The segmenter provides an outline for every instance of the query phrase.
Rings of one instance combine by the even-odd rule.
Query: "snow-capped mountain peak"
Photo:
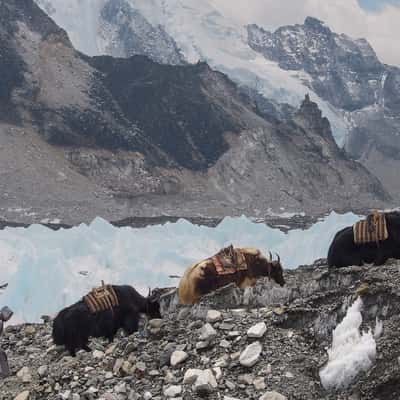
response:
[[[353,157],[360,160],[383,181],[395,195],[400,188],[400,181],[392,171],[398,167],[400,112],[399,101],[400,73],[398,68],[386,66],[379,61],[373,49],[365,39],[352,39],[346,35],[333,32],[326,24],[314,17],[307,17],[303,24],[279,27],[275,32],[270,32],[256,25],[243,26],[216,7],[215,0],[52,0],[36,0],[69,34],[74,45],[80,50],[89,54],[108,54],[118,56],[142,54],[162,63],[176,64],[185,61],[192,63],[205,60],[212,68],[222,71],[238,84],[245,86],[265,97],[280,103],[287,103],[297,108],[306,94],[317,103],[324,116],[329,119],[335,139],[339,146],[345,147]]]

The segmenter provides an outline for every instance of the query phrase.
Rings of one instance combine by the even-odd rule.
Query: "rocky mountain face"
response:
[[[273,103],[261,103],[242,91],[222,73],[214,71],[205,63],[190,65],[161,65],[143,56],[134,56],[129,58],[89,57],[77,52],[72,46],[66,34],[31,1],[13,0],[0,4],[1,74],[6,78],[2,81],[0,133],[2,173],[0,183],[2,188],[1,212],[3,219],[26,222],[61,217],[63,223],[76,223],[100,215],[110,220],[117,220],[129,214],[148,216],[164,214],[186,216],[208,215],[214,217],[244,214],[262,216],[269,210],[322,212],[331,208],[342,209],[388,206],[391,200],[377,179],[358,164],[352,161],[336,146],[327,120],[322,117],[317,105],[307,98],[294,116],[281,121],[278,116],[283,111]],[[73,207],[75,192],[80,204]]]
[[[38,5],[58,24],[66,29],[71,36],[74,46],[84,53],[92,56],[105,54],[117,57],[129,57],[135,55],[144,55],[159,63],[175,65],[184,63],[184,59],[175,42],[162,26],[150,23],[139,10],[134,8],[132,2],[125,0],[100,0],[83,2],[74,0],[66,2],[59,0],[35,0]],[[86,11],[89,15],[88,20],[85,19]],[[80,23],[76,24],[76,19],[81,19]],[[61,23],[68,20],[65,26]]]
[[[399,265],[394,262],[378,267],[349,267],[341,269],[329,269],[322,260],[314,264],[285,272],[286,286],[281,288],[264,279],[258,281],[257,285],[244,291],[232,285],[206,296],[197,305],[190,307],[177,305],[175,289],[162,294],[163,319],[141,324],[140,331],[128,337],[119,335],[112,344],[100,339],[92,339],[90,345],[92,352],[79,351],[76,358],[70,357],[63,348],[54,346],[51,337],[51,322],[7,327],[0,341],[0,347],[7,352],[13,375],[3,380],[0,399],[66,399],[71,400],[96,399],[109,400],[177,398],[190,399],[202,398],[232,400],[257,399],[261,400],[310,399],[332,399],[394,400],[400,398],[399,383],[400,364],[398,358],[400,342],[398,337],[399,315]],[[356,375],[348,386],[333,390],[326,390],[321,384],[319,373],[328,360],[327,350],[332,344],[332,333],[358,295],[361,295],[362,305],[361,313],[362,325],[358,329],[375,331],[376,355],[370,368]],[[383,324],[383,329],[375,329],[377,321]]]
[[[108,0],[101,11],[101,22],[99,35],[103,40],[103,49],[102,53],[116,57],[128,57],[134,55],[144,55],[159,63],[175,65],[184,63],[184,59],[175,42],[160,25],[154,26],[149,23],[138,10],[133,9],[130,3],[124,0]]]
[[[400,69],[382,64],[367,41],[363,39],[354,40],[343,34],[335,34],[322,22],[314,18],[308,17],[303,25],[284,26],[271,33],[256,25],[247,26],[248,40],[251,47],[268,59],[277,62],[282,69],[292,71],[303,71],[303,82],[323,99],[342,111],[349,127],[349,132],[345,147],[351,156],[359,160],[381,179],[388,190],[395,194],[400,187],[400,182],[392,171],[399,169],[400,139],[398,133],[400,127],[399,96]]]

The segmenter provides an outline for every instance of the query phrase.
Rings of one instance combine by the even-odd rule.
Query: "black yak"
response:
[[[121,328],[129,335],[138,330],[140,314],[146,314],[151,318],[161,318],[159,302],[155,296],[142,297],[134,288],[128,285],[105,285],[101,288],[95,289],[82,299],[74,304],[61,310],[54,320],[52,334],[55,345],[64,345],[71,355],[75,356],[77,350],[82,349],[86,351],[92,351],[88,346],[89,337],[106,337],[111,343],[117,331]],[[93,297],[93,293],[100,293],[99,297]]]
[[[220,251],[217,255],[195,264],[187,269],[179,284],[178,293],[180,304],[193,304],[197,302],[201,296],[233,282],[237,284],[240,288],[250,287],[255,285],[258,278],[267,276],[283,287],[285,282],[279,256],[277,260],[273,261],[271,253],[269,259],[263,256],[258,249],[250,248],[234,248],[230,246]]]
[[[344,228],[336,234],[330,246],[328,253],[328,265],[332,267],[342,267],[354,265],[361,266],[365,263],[372,263],[375,265],[382,265],[390,258],[400,259],[400,212],[389,212],[384,214],[386,228],[381,229],[382,235],[375,236],[375,221],[380,215],[376,214],[369,216],[365,222],[366,229],[371,230],[360,234],[355,225]],[[369,240],[369,237],[361,243],[357,243],[357,237],[354,236],[369,236],[376,240]]]

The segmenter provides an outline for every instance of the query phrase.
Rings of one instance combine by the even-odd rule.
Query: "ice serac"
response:
[[[269,32],[256,25],[247,26],[249,45],[266,59],[277,63],[283,70],[295,72],[302,71],[306,73],[302,79],[305,84],[338,111],[342,113],[348,128],[348,134],[342,142],[352,157],[360,161],[383,182],[388,190],[396,197],[400,187],[400,181],[394,172],[400,168],[400,139],[398,133],[400,126],[399,93],[400,69],[381,63],[369,43],[364,39],[355,40],[343,34],[334,33],[322,22],[314,18],[307,17],[303,25],[285,26],[278,29],[274,32]]]
[[[336,231],[356,221],[358,217],[351,213],[340,215],[333,213],[324,220],[318,222],[307,230],[295,229],[286,234],[278,229],[255,223],[245,218],[225,218],[223,222],[215,228],[201,227],[184,220],[163,225],[150,226],[143,229],[126,228],[117,228],[101,219],[96,219],[89,225],[82,224],[72,229],[61,229],[55,232],[40,225],[33,225],[28,228],[8,228],[0,231],[0,256],[3,261],[1,279],[10,284],[1,296],[2,302],[9,305],[15,312],[15,320],[38,321],[42,314],[54,314],[61,308],[76,301],[93,287],[103,280],[108,283],[123,284],[131,283],[144,294],[149,287],[166,287],[177,284],[177,280],[170,280],[169,275],[181,276],[186,268],[196,262],[216,253],[221,248],[230,244],[241,247],[252,246],[258,248],[265,254],[270,250],[279,253],[285,268],[292,268],[300,264],[307,264],[318,258],[325,257],[330,243]],[[213,333],[207,332],[208,337]]]

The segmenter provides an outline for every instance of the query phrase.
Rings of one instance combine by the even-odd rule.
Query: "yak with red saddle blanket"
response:
[[[236,248],[229,246],[221,250],[215,255],[207,259],[193,265],[187,269],[179,284],[178,293],[180,304],[195,304],[203,295],[211,292],[230,283],[236,283],[240,288],[244,288],[254,286],[258,278],[263,277],[268,277],[283,286],[285,282],[279,256],[277,260],[272,260],[271,252],[268,260],[258,249],[252,248]]]
[[[77,350],[82,349],[88,351],[92,351],[88,346],[89,337],[106,337],[111,342],[119,329],[121,328],[129,335],[138,330],[140,314],[146,314],[151,318],[161,318],[160,311],[160,307],[157,294],[146,297],[142,296],[132,287],[128,285],[104,285],[104,282],[101,287],[95,288],[81,300],[72,305],[61,310],[54,320],[52,334],[55,344],[60,345],[64,345],[71,355],[75,356]]]
[[[379,213],[376,211],[365,219],[343,229],[336,234],[330,246],[328,253],[328,266],[341,267],[355,265],[360,266],[366,263],[372,263],[375,265],[382,265],[390,258],[400,259],[400,212],[395,212]]]

